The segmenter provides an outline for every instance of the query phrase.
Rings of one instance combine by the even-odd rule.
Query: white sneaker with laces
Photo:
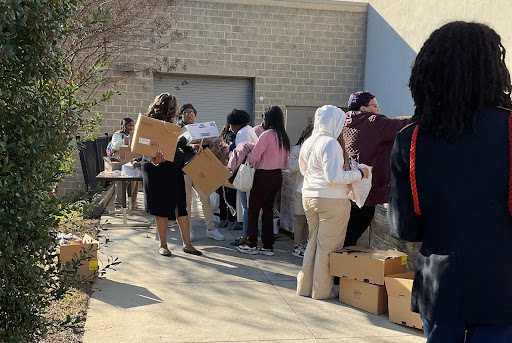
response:
[[[194,231],[190,230],[190,240],[191,242],[194,241],[194,237],[193,232]]]
[[[292,254],[292,255],[300,258],[304,258],[304,250],[301,249],[297,247],[293,249]]]
[[[258,254],[260,254],[268,256],[274,256],[274,250],[272,249],[268,249],[261,247],[258,250]]]
[[[257,247],[250,247],[246,244],[243,245],[239,246],[238,245],[237,249],[239,252],[251,255],[256,255],[258,254],[258,250]]]
[[[206,236],[213,239],[218,241],[222,241],[226,239],[225,238],[217,229],[208,230],[207,228],[206,232]]]

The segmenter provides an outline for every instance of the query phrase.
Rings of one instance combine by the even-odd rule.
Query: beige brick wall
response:
[[[260,119],[264,109],[270,105],[287,106],[320,106],[327,103],[345,107],[350,93],[363,87],[366,37],[366,4],[324,0],[320,1],[220,0],[193,1],[187,0],[178,0],[175,10],[176,28],[186,33],[185,39],[157,50],[151,49],[152,37],[141,43],[144,49],[126,57],[123,70],[132,69],[136,72],[115,72],[112,76],[119,79],[116,87],[122,94],[97,109],[103,113],[104,122],[97,135],[118,130],[120,119],[126,116],[135,118],[139,112],[144,112],[153,98],[153,87],[152,72],[176,72],[186,74],[230,76],[242,76],[254,78],[255,91],[254,110],[256,121]],[[78,177],[63,184],[62,189],[67,190],[76,188]],[[176,71],[169,67],[175,58],[181,61]],[[79,160],[76,174],[81,174]],[[166,37],[159,37],[161,42]]]

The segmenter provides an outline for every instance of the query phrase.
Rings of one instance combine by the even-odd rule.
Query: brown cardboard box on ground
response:
[[[72,261],[73,259],[77,260],[80,256],[80,250],[86,255],[93,255],[90,259],[81,261],[82,265],[78,267],[77,278],[92,281],[96,279],[98,275],[98,252],[99,242],[92,239],[92,237],[86,234],[82,240],[83,244],[73,244],[60,246],[60,253],[59,258],[61,263],[65,264]]]
[[[204,194],[209,196],[217,189],[224,184],[224,183],[231,175],[231,174],[214,155],[209,148],[205,148],[202,152],[198,154],[189,161],[183,170],[191,179],[195,186],[199,188]]]
[[[129,145],[122,145],[119,149],[119,155],[121,162],[126,163],[130,162],[133,158],[136,158],[141,156],[143,154],[134,152],[131,151],[131,146]]]
[[[116,170],[121,170],[122,165],[123,163],[119,160],[115,158],[111,157],[103,157],[104,163],[104,171],[109,172]]]
[[[387,313],[388,309],[388,300],[385,287],[386,286],[376,285],[346,278],[340,278],[339,289],[339,301],[377,315]]]
[[[367,282],[378,285],[384,285],[385,281],[384,277],[388,275],[402,273],[406,272],[407,255],[401,252],[392,250],[378,250],[359,247],[347,247],[338,251],[330,252],[330,274],[334,276],[344,277],[360,281]]]
[[[181,128],[177,125],[148,117],[139,113],[137,122],[135,126],[131,147],[131,152],[141,155],[147,155],[155,158],[157,150],[161,150],[166,160],[173,161],[178,140],[178,136]]]
[[[411,295],[413,283],[414,273],[410,272],[411,273],[394,274],[386,276],[385,281],[388,296],[389,312],[389,319],[391,322],[419,329],[423,329],[423,322],[422,322],[419,314],[411,311]]]

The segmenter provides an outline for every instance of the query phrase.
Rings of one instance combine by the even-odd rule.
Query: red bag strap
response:
[[[419,125],[417,125],[414,129],[411,142],[410,155],[410,177],[412,193],[413,199],[414,211],[416,215],[421,216],[421,213],[419,205],[418,193],[417,188],[415,171],[416,155],[416,148]],[[509,127],[510,129],[511,122],[509,119]]]
[[[416,215],[421,216],[421,211],[419,205],[418,193],[417,188],[415,171],[416,157],[416,149],[419,126],[417,125],[414,129],[411,142],[410,157],[410,177],[413,199],[414,211]],[[508,127],[509,149],[509,180],[508,199],[508,203],[509,213],[512,217],[512,111],[508,117]]]
[[[508,123],[509,145],[509,181],[508,200],[509,214],[512,215],[512,111],[509,115],[508,119]]]

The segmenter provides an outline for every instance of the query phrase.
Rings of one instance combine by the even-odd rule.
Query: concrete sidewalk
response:
[[[109,259],[118,258],[122,263],[93,284],[93,294],[90,302],[85,329],[84,342],[261,342],[348,342],[352,343],[365,342],[405,342],[409,343],[426,342],[421,331],[389,323],[387,315],[376,316],[340,303],[337,299],[319,301],[295,295],[296,279],[302,260],[291,255],[293,242],[288,234],[275,244],[276,255],[272,257],[259,255],[250,256],[241,254],[229,244],[241,231],[218,230],[227,237],[225,241],[215,241],[206,237],[205,232],[206,228],[199,209],[194,204],[192,221],[195,238],[194,245],[203,252],[203,256],[197,257],[184,253],[178,227],[170,228],[167,239],[173,256],[165,257],[158,255],[158,243],[154,226],[148,229],[112,228],[103,232],[104,237],[108,237],[108,243],[101,247],[100,260],[104,263]],[[152,220],[148,215],[129,215],[130,220]],[[101,221],[120,222],[120,218],[104,215]]]

